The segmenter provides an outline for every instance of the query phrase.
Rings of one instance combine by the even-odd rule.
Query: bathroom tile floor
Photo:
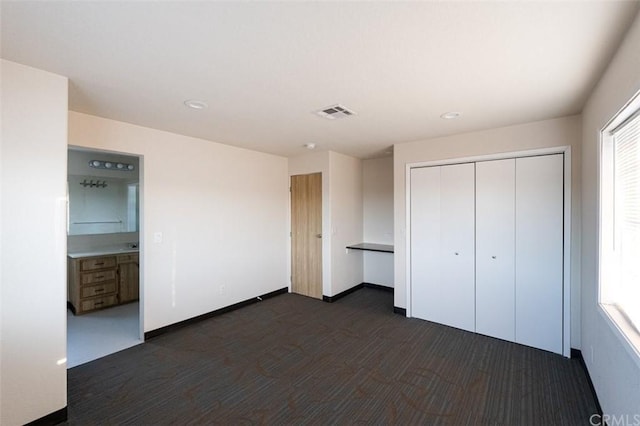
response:
[[[139,314],[139,303],[135,302],[78,316],[75,316],[67,309],[67,368],[71,368],[136,345],[142,343],[140,337]]]

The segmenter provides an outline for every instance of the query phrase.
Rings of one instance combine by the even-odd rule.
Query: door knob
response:
[[[318,233],[320,234],[316,234],[316,238],[322,238],[322,234]]]
[[[459,255],[459,252],[457,252],[453,253],[457,256]]]
[[[490,256],[493,258],[491,259],[495,259],[498,257],[494,255],[495,256]]]

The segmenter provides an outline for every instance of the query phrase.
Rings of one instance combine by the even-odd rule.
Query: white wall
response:
[[[598,303],[598,193],[599,143],[600,131],[608,122],[640,88],[640,16],[639,14],[605,73],[587,102],[583,112],[582,196],[582,342],[583,354],[604,413],[616,416],[628,416],[629,421],[634,421],[633,415],[640,415],[640,360],[634,358],[625,349],[621,340],[612,329],[599,310]]]
[[[1,186],[0,257],[1,261],[0,304],[1,319],[0,336],[0,425],[24,424],[66,407],[66,365],[63,361],[66,357],[66,230],[65,225],[66,203],[67,119],[67,78],[2,60],[1,71],[2,132],[0,154]]]
[[[329,296],[333,296],[351,288],[363,282],[363,269],[362,252],[358,250],[346,250],[346,246],[363,242],[363,204],[362,181],[362,160],[334,152],[330,152],[330,171],[331,181],[330,185],[331,209],[331,245],[332,249],[331,258],[331,288]]]
[[[580,348],[580,167],[581,121],[580,116],[567,117],[451,136],[395,145],[394,150],[394,191],[395,293],[394,306],[407,308],[406,275],[406,216],[405,165],[410,163],[448,159],[527,150],[571,145],[572,189],[571,212],[572,237],[571,246],[571,347]]]
[[[143,193],[142,220],[140,236],[141,250],[144,331],[149,331],[288,286],[287,259],[288,178],[286,158],[261,153],[70,111],[69,116],[69,145],[133,154],[143,157],[141,175]],[[162,242],[154,242],[155,233],[162,233]]]
[[[381,158],[363,160],[363,226],[364,238],[366,242],[385,244],[393,244],[394,209],[393,200],[393,167],[394,165],[393,156]]]
[[[385,244],[393,244],[394,211],[393,180],[393,157],[383,157],[385,158],[369,159],[363,161],[363,237],[365,242]],[[394,273],[393,254],[376,252],[363,252],[364,282],[393,287]]]

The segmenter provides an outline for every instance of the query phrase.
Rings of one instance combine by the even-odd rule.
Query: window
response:
[[[601,158],[601,247],[600,304],[625,337],[635,349],[636,353],[640,355],[640,158],[640,110],[637,110],[638,102],[634,102],[630,105],[636,108],[636,112],[628,106],[603,134]]]

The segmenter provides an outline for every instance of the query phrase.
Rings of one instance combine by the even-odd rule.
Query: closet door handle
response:
[[[454,253],[457,257],[459,254],[459,252],[454,252]]]
[[[491,256],[492,259],[496,259],[498,257],[494,255],[495,256]]]

